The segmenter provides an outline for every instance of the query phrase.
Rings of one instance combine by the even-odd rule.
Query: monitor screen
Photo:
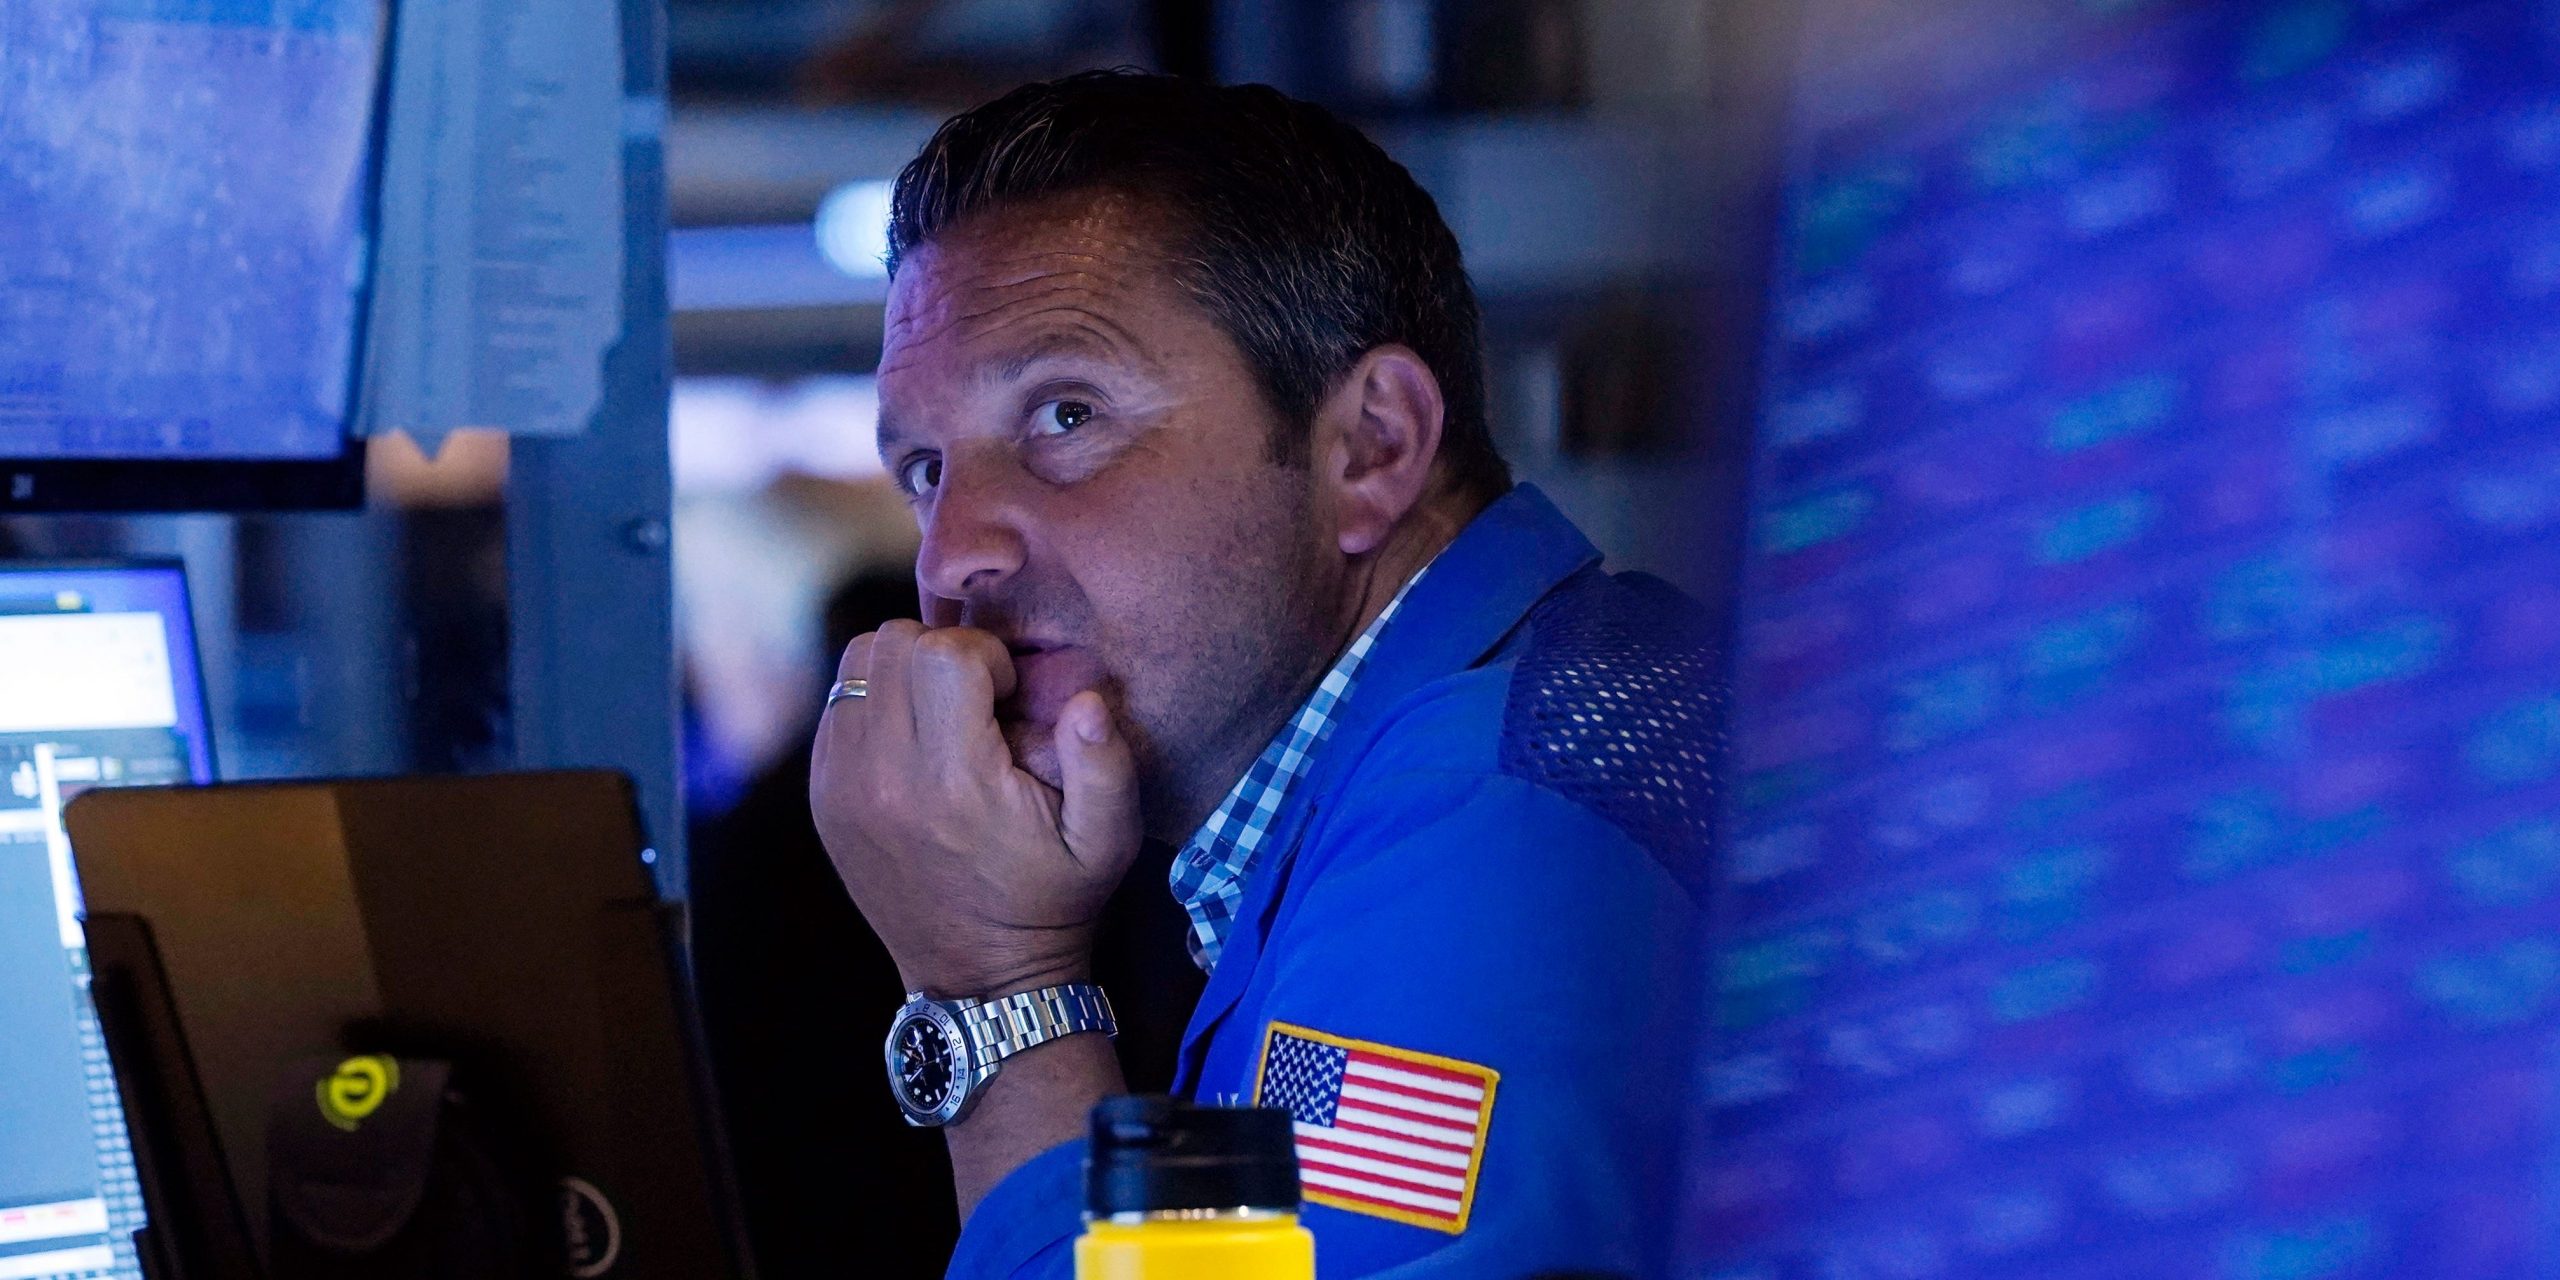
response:
[[[1695,1274],[1725,1280],[1896,1277],[2532,1277],[2560,1270],[2560,503],[2560,27],[2549,4],[2316,0],[1940,3],[1810,0],[1770,297],[1736,645],[1734,738],[1706,1128],[1685,1222]]]
[[[90,786],[212,781],[213,763],[183,572],[173,563],[96,567],[25,567],[0,564],[0,1028],[0,1227],[0,1280],[69,1276],[139,1280],[130,1237],[143,1213],[115,1083],[90,1003],[73,862],[60,819],[62,803]]]
[[[115,488],[141,496],[170,473],[133,464],[332,464],[345,458],[367,278],[376,121],[385,39],[385,0],[302,0],[289,4],[191,0],[62,0],[0,6],[0,42],[9,66],[0,91],[0,219],[9,249],[0,258],[0,510],[71,503],[52,489],[73,479],[91,483],[90,506],[190,506],[185,500],[115,501]],[[197,472],[209,495],[248,483],[237,473]],[[124,464],[114,472],[61,470],[82,462]]]

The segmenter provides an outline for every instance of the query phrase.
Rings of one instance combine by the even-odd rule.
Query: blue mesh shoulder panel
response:
[[[1562,584],[1531,611],[1508,690],[1502,745],[1504,772],[1548,788],[1599,814],[1653,854],[1693,893],[1704,890],[1725,700],[1696,604],[1666,583],[1642,574],[1610,575],[1591,568]]]

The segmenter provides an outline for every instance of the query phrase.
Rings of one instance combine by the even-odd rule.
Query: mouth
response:
[[[1014,692],[999,705],[999,717],[1041,723],[1053,723],[1062,705],[1080,691],[1101,686],[1106,676],[1092,653],[1084,648],[1044,638],[1006,638],[1005,643],[1014,665],[1016,679]]]

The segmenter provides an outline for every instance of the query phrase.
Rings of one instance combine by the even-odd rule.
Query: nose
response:
[[[917,562],[918,580],[929,593],[955,601],[990,592],[1021,569],[1026,555],[1018,510],[1004,495],[1001,479],[983,460],[973,467],[954,456],[946,458],[940,485],[933,494],[924,522]]]

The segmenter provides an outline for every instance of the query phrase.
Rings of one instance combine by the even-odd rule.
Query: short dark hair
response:
[[[1073,193],[1114,191],[1149,202],[1175,220],[1177,240],[1166,256],[1180,283],[1242,351],[1284,425],[1271,456],[1294,465],[1309,457],[1309,428],[1320,401],[1367,351],[1398,342],[1416,351],[1439,382],[1446,408],[1439,459],[1460,488],[1487,499],[1510,487],[1510,475],[1486,423],[1478,309],[1457,242],[1428,193],[1374,142],[1327,111],[1260,85],[1228,86],[1117,69],[1089,72],[1025,86],[946,121],[896,180],[888,239],[890,272],[913,247],[978,214]]]

